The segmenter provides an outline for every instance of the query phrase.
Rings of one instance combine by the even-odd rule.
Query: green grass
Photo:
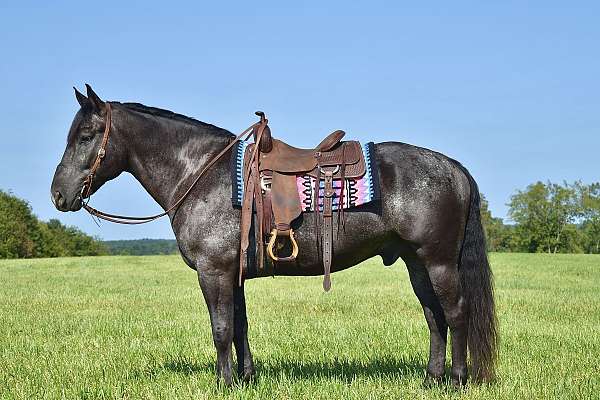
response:
[[[297,398],[414,399],[443,398],[493,399],[600,398],[600,256],[497,254],[491,256],[496,281],[501,337],[498,381],[488,386],[471,386],[458,393],[445,386],[427,390],[421,386],[428,352],[428,334],[423,314],[410,286],[403,263],[384,269],[378,258],[333,276],[333,292],[322,293],[320,278],[265,278],[247,282],[250,341],[259,374],[257,382],[247,387],[219,388],[215,385],[214,363],[215,357],[206,308],[194,272],[186,267],[178,256],[111,257],[0,261],[0,398],[169,399],[238,398],[248,399]]]

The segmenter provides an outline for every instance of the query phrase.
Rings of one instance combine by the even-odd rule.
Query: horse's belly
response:
[[[357,225],[358,213],[351,216],[347,215],[346,230],[337,231],[337,224],[334,224],[332,255],[333,253],[331,272],[344,270],[381,253],[381,248],[389,236],[375,220],[378,218],[374,215],[363,215],[362,222],[365,224]],[[296,238],[299,249],[298,255],[295,261],[287,262],[273,262],[266,253],[264,265],[262,269],[249,265],[249,277],[257,277],[278,275],[283,276],[308,276],[323,275],[324,271],[321,243],[317,241],[317,237],[313,224],[307,224],[305,220],[303,225],[296,232]],[[281,239],[283,247],[275,251],[277,256],[288,256],[291,252],[291,247],[288,239]]]

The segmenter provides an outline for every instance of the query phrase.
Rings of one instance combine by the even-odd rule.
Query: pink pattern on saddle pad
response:
[[[356,179],[344,179],[345,186],[344,193],[343,205],[345,209],[364,204],[372,200],[371,192],[368,179],[364,177]],[[314,194],[315,178],[307,175],[301,175],[296,178],[298,192],[303,212],[315,211],[314,198]],[[333,209],[339,209],[341,190],[341,180],[334,180],[333,185],[335,194],[333,200]],[[319,209],[322,210],[323,204],[324,183],[321,180],[319,191]]]

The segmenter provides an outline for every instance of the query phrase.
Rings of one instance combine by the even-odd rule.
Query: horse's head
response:
[[[101,149],[106,123],[110,120],[107,116],[109,106],[86,84],[87,92],[87,97],[75,89],[76,98],[81,107],[75,116],[68,134],[67,145],[61,161],[56,169],[51,187],[51,197],[56,208],[61,211],[76,211],[82,208],[83,200],[82,190]],[[124,144],[119,145],[120,140],[118,132],[114,127],[114,117],[110,129],[110,138],[105,149],[105,155],[95,172],[89,190],[84,194],[89,196],[107,181],[116,177],[122,172],[126,164],[126,150]]]

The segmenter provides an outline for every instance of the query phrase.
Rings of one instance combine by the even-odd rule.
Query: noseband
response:
[[[105,128],[101,145],[98,152],[89,174],[85,179],[81,191],[82,207],[93,216],[115,223],[134,225],[147,223],[162,217],[166,215],[177,208],[191,192],[202,176],[240,140],[245,141],[252,135],[254,129],[257,128],[261,133],[266,125],[266,120],[263,118],[246,129],[232,140],[226,147],[208,162],[204,168],[200,171],[195,179],[189,187],[179,198],[175,203],[162,213],[150,216],[138,217],[125,216],[106,213],[89,206],[89,202],[91,197],[92,183],[98,169],[102,161],[106,155],[106,148],[109,139],[112,120],[112,112],[110,104],[106,102],[106,111]]]

